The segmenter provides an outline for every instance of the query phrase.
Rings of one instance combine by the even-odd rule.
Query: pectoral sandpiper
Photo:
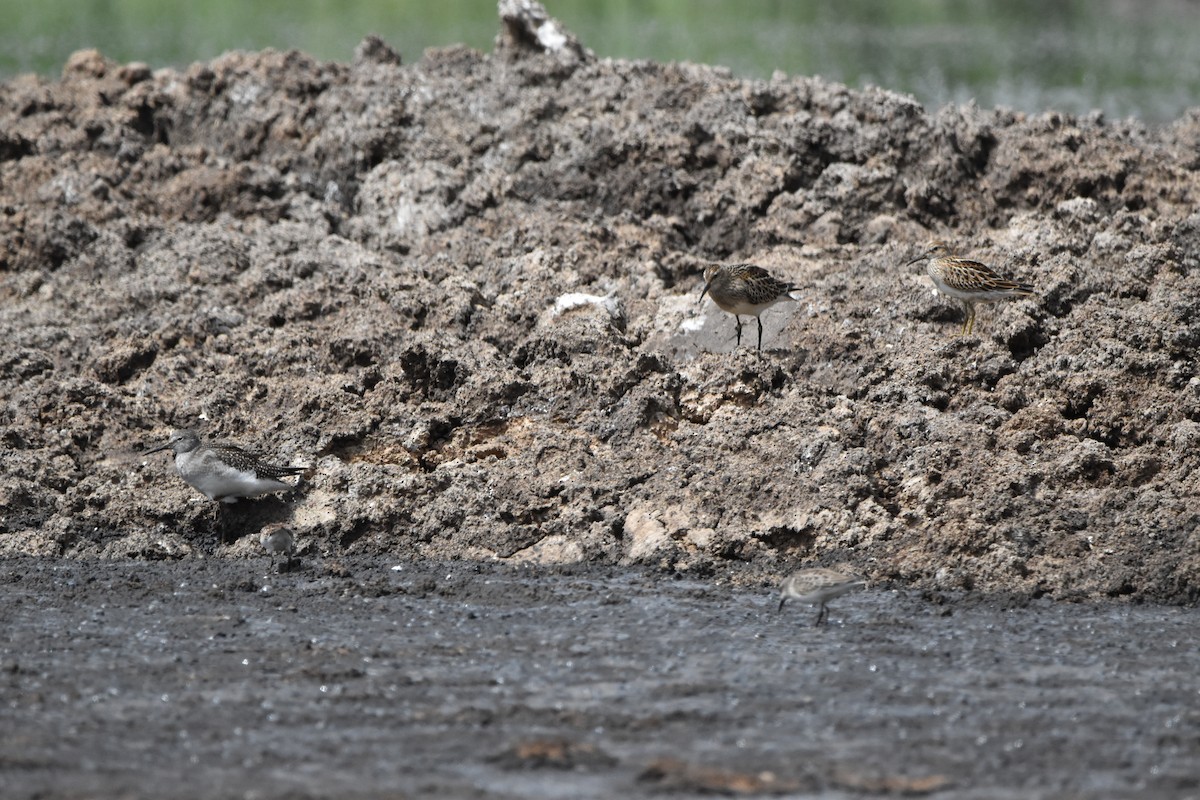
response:
[[[941,294],[957,299],[964,304],[967,314],[961,334],[970,334],[973,330],[976,315],[975,306],[979,303],[989,303],[1009,298],[1032,295],[1035,289],[1031,284],[1018,282],[1001,276],[990,267],[982,263],[955,256],[946,241],[934,240],[927,244],[925,253],[907,264],[928,259],[927,271]]]

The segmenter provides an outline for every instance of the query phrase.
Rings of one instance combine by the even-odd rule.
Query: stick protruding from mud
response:
[[[497,41],[497,49],[507,49],[514,52],[528,51],[554,54],[564,63],[573,64],[589,62],[595,59],[594,54],[583,46],[575,35],[569,31],[558,21],[549,15],[544,6],[535,0],[499,0],[498,5],[499,14],[504,27]]]

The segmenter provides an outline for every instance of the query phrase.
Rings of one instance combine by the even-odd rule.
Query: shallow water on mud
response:
[[[305,563],[288,575],[268,574],[266,560],[111,563],[13,559],[0,564],[3,593],[3,771],[7,797],[162,793],[180,797],[320,795],[477,797],[654,796],[665,791],[846,797],[875,792],[955,797],[1186,796],[1200,789],[1200,680],[1195,673],[1200,611],[1183,608],[1037,602],[1017,608],[980,598],[922,598],[913,593],[874,588],[834,601],[827,628],[810,628],[813,612],[800,604],[776,614],[772,587],[738,587],[605,567],[535,570],[471,564]]]

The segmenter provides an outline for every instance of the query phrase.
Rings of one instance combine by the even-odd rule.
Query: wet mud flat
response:
[[[0,775],[5,797],[639,797],[717,795],[1000,797],[1200,797],[1200,629],[1197,609],[1109,602],[1021,602],[874,587],[832,603],[828,628],[812,629],[812,610],[796,603],[777,613],[774,588],[680,578],[666,571],[593,565],[518,567],[465,562],[398,562],[380,558],[307,559],[289,574],[272,573],[266,558],[138,562],[17,558],[0,561],[0,681]]]

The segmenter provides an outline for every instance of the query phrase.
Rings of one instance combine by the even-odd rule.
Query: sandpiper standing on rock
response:
[[[927,271],[941,294],[958,299],[966,306],[967,315],[961,334],[969,335],[973,330],[975,319],[975,306],[979,303],[987,303],[1009,298],[1032,295],[1035,289],[1031,284],[1023,283],[1004,278],[987,265],[953,255],[948,244],[941,240],[933,240],[927,244],[925,253],[907,264],[928,259]]]
[[[234,503],[240,498],[251,498],[272,492],[296,488],[281,478],[304,472],[305,467],[272,465],[234,445],[224,444],[203,445],[196,433],[190,430],[179,430],[172,433],[167,443],[143,453],[147,455],[170,448],[175,452],[175,469],[185,481],[210,499],[226,503]]]
[[[845,574],[828,568],[811,568],[798,571],[785,579],[782,584],[778,610],[781,611],[788,598],[811,604],[819,604],[820,608],[814,627],[819,626],[825,621],[828,601],[864,586],[865,582],[861,577]]]
[[[286,526],[281,523],[274,523],[263,528],[260,534],[260,542],[271,557],[271,563],[273,567],[277,554],[286,556],[286,568],[290,573],[295,547],[295,540],[293,532]]]
[[[704,271],[705,284],[700,299],[702,303],[705,294],[709,295],[722,310],[735,316],[736,324],[737,344],[740,345],[742,326],[740,315],[754,315],[758,323],[758,350],[761,350],[762,329],[761,313],[778,302],[798,299],[791,296],[798,288],[773,277],[764,268],[748,264],[712,265]]]

